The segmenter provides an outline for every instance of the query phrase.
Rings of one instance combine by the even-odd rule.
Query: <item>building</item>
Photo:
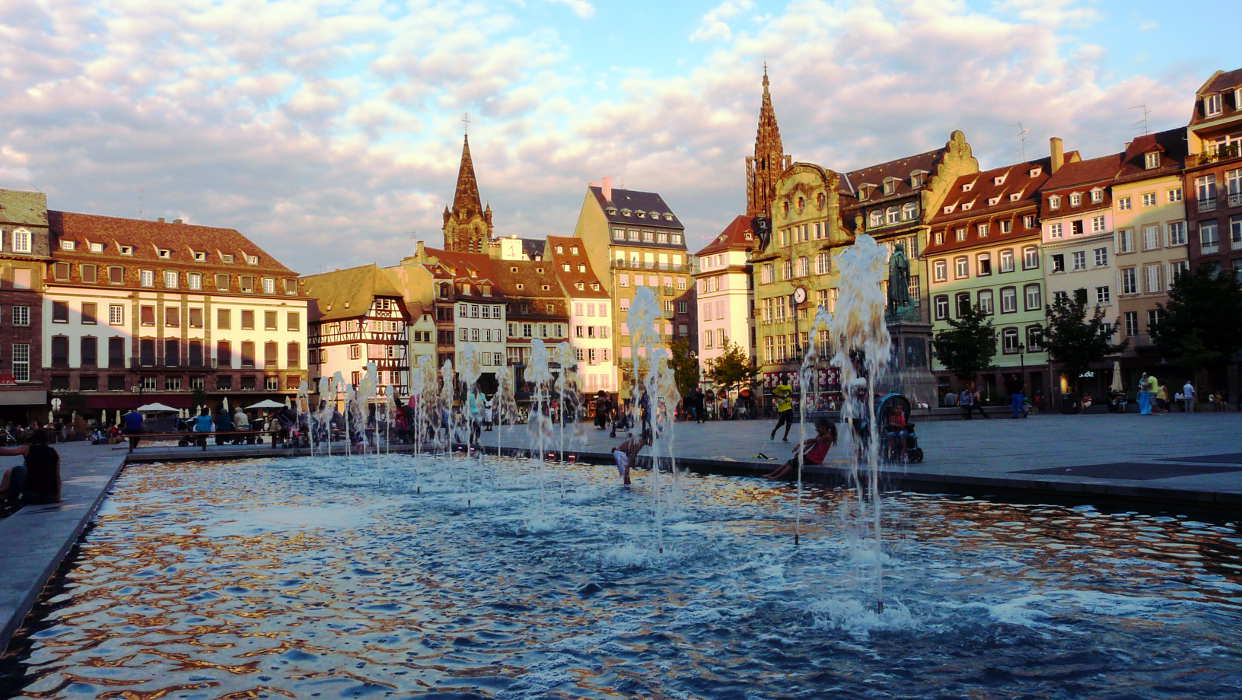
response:
[[[498,260],[496,278],[505,301],[507,332],[505,342],[505,356],[515,388],[525,385],[525,369],[530,363],[532,341],[537,338],[550,348],[549,360],[558,367],[557,358],[550,347],[569,340],[570,315],[568,301],[554,272],[553,262],[544,260]]]
[[[602,275],[601,281],[612,300],[613,356],[619,363],[621,392],[629,389],[627,374],[632,352],[628,323],[628,310],[637,289],[644,286],[652,290],[661,306],[662,317],[657,323],[659,335],[666,346],[679,339],[692,343],[692,314],[690,294],[690,267],[681,222],[659,194],[634,190],[614,189],[606,178],[602,184],[588,186],[573,236],[582,241],[592,268]]]
[[[1217,71],[1196,91],[1195,102],[1186,132],[1188,152],[1184,174],[1185,207],[1191,223],[1188,239],[1189,263],[1196,268],[1205,265],[1232,272],[1242,280],[1242,68],[1227,72]]]
[[[697,322],[698,349],[701,372],[706,372],[710,362],[723,354],[729,343],[736,344],[747,357],[754,358],[754,306],[750,254],[757,242],[752,229],[752,217],[737,216],[728,226],[695,256],[696,262],[695,283],[698,309]]]
[[[993,398],[1023,389],[1029,394],[1047,393],[1047,355],[1042,342],[1042,325],[1045,320],[1043,276],[1039,247],[1041,238],[1039,218],[1040,190],[1053,174],[1052,156],[958,177],[931,220],[930,239],[924,251],[933,334],[945,331],[970,307],[989,315],[997,334],[997,346],[993,361],[994,371],[985,371],[977,379],[980,391]],[[937,397],[960,389],[959,380],[933,357],[932,369],[937,379]],[[1079,155],[1071,151],[1067,158],[1075,162]]]
[[[320,377],[333,377],[338,373],[356,389],[371,363],[376,365],[379,381],[378,396],[405,394],[410,370],[407,325],[409,318],[402,295],[388,272],[372,264],[300,278],[303,293],[310,298],[308,331],[309,365],[312,394],[316,391]],[[319,397],[331,401],[337,397]]]
[[[1119,331],[1128,344],[1123,353],[1123,369],[1127,375],[1124,386],[1135,386],[1140,373],[1160,365],[1162,359],[1151,338],[1150,328],[1159,318],[1159,305],[1168,303],[1168,290],[1178,275],[1189,269],[1187,246],[1188,239],[1182,170],[1186,156],[1185,130],[1180,128],[1141,136],[1128,143],[1112,187],[1112,207]]]
[[[0,419],[22,423],[34,419],[45,420],[48,401],[43,364],[39,361],[43,347],[43,290],[46,264],[50,257],[50,241],[46,195],[39,192],[0,190]]]
[[[44,289],[43,367],[53,392],[81,393],[83,414],[92,415],[99,409],[124,408],[157,401],[176,408],[192,408],[197,400],[233,398],[235,404],[293,396],[307,375],[307,299],[299,293],[297,275],[235,230],[159,220],[152,221],[48,211],[54,250]]]
[[[446,251],[466,253],[487,253],[493,234],[492,211],[489,203],[485,209],[481,202],[467,135],[463,140],[463,148],[452,208],[446,207],[443,213],[444,246]]]
[[[574,348],[578,365],[579,384],[582,391],[593,394],[599,391],[612,393],[618,390],[613,342],[612,303],[602,283],[592,267],[581,239],[549,235],[542,258],[552,264],[569,310],[569,340]]]
[[[762,83],[763,89],[757,127],[754,155],[746,157],[746,189],[747,199],[746,214],[747,218],[763,217],[772,218],[772,205],[776,197],[777,182],[782,174],[792,163],[791,157],[784,153],[780,133],[769,90],[769,82],[765,65]]]

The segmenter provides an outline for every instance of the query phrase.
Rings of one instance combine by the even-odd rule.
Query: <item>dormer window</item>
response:
[[[583,282],[578,282],[576,283],[575,284],[575,288],[580,291],[584,290],[585,286]]]
[[[222,253],[220,256],[223,263],[230,264],[234,263],[234,254],[226,254]]]
[[[258,256],[251,255],[247,254],[246,259],[247,264],[252,265],[258,265],[259,261]]]
[[[858,196],[859,200],[865,200],[869,197],[870,186],[866,185],[860,185],[858,192]]]
[[[559,245],[555,248],[556,253],[559,255],[563,254],[564,250],[563,251],[563,246]]]
[[[536,269],[536,273],[539,274],[544,274],[544,268],[542,267],[537,267]]]
[[[568,272],[572,269],[569,263],[563,263],[562,265],[562,269],[564,272]]]
[[[119,254],[126,256],[133,256],[133,247],[129,245],[122,245],[118,244],[118,248]]]
[[[936,245],[941,245],[944,241],[944,236],[943,232],[937,231],[934,235],[934,241]]]
[[[491,286],[485,284],[481,286],[481,291],[484,296],[491,296]]]
[[[621,215],[626,217],[630,217],[632,214],[631,210],[627,209],[622,209],[621,211]]]
[[[1029,177],[1033,178],[1041,176],[1042,171],[1042,167],[1034,167],[1029,170]]]
[[[600,287],[599,283],[592,283],[591,286],[593,291],[600,291]]]
[[[1160,167],[1160,153],[1157,151],[1152,151],[1145,154],[1144,161],[1145,169],[1154,169]]]
[[[1021,192],[1014,192],[1009,195],[1009,199],[1011,202],[1018,201],[1021,197]]]
[[[641,210],[636,210],[634,215],[638,218],[646,218],[645,215],[645,211]]]
[[[1059,209],[1061,205],[1061,195],[1051,195],[1048,200],[1049,208],[1053,210]]]
[[[572,246],[570,250],[571,250],[571,255],[575,256],[579,255],[579,250],[577,246]]]
[[[972,209],[974,201],[970,201],[972,202],[966,202],[962,204],[962,210],[965,211]]]
[[[963,192],[968,192],[972,190],[974,182],[972,182],[963,184],[961,188]]]
[[[583,264],[579,264],[578,267],[578,272],[581,273],[585,273],[586,271],[586,266]]]
[[[97,242],[89,242],[88,245],[88,250],[93,253],[100,253],[104,252],[104,244]]]
[[[884,194],[889,195],[895,192],[896,185],[898,181],[896,178],[889,177],[884,179],[883,188]]]
[[[955,209],[956,205],[954,204],[944,206],[942,210],[944,214],[948,214],[952,213]]]
[[[541,285],[541,291],[549,291],[550,289],[550,285],[544,284],[545,285]]]
[[[1101,188],[1095,188],[1091,190],[1091,201],[1094,203],[1101,203],[1103,200],[1103,192]]]
[[[955,230],[955,240],[958,242],[965,242],[967,234],[967,229],[964,227],[960,227]]]
[[[1082,201],[1082,196],[1080,192],[1075,192],[1070,195],[1070,207],[1077,207],[1081,205]]]
[[[169,259],[171,256],[171,251],[168,249],[157,249],[157,257],[161,259]]]
[[[922,186],[924,182],[926,173],[925,171],[915,171],[910,178],[912,188],[918,188]]]
[[[524,290],[524,284],[522,283],[517,283],[515,286],[517,290],[522,291],[520,290]]]
[[[61,250],[70,251],[75,250],[76,242],[71,240],[60,240],[60,246]]]
[[[511,266],[510,268],[510,272],[512,273],[516,273],[519,271],[518,270],[517,266]]]
[[[994,177],[993,182],[995,186],[1003,185],[1006,179],[1007,174]]]
[[[609,215],[616,215],[618,211],[617,208],[610,206],[611,207],[607,207],[605,211]]]
[[[1219,93],[1204,96],[1203,100],[1205,116],[1215,116],[1221,114],[1222,110],[1222,104],[1221,95]]]
[[[994,197],[989,198],[988,203],[989,206],[993,206],[999,203],[1001,198],[999,195]]]
[[[207,256],[206,252],[202,251],[193,251],[193,260],[197,262],[206,262]]]

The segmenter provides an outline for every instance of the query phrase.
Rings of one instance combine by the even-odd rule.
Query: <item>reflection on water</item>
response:
[[[432,692],[508,697],[719,697],[966,694],[1101,695],[1121,691],[1157,695],[1230,695],[1242,686],[1242,539],[1233,525],[1055,506],[1026,506],[900,493],[887,498],[885,606],[879,613],[864,587],[867,551],[840,517],[843,492],[821,490],[808,499],[801,547],[792,547],[792,491],[753,479],[682,477],[683,507],[667,516],[663,555],[650,546],[651,500],[641,487],[621,489],[610,467],[564,467],[540,511],[537,476],[524,462],[485,466],[396,457],[129,466],[43,620],[32,626],[29,654],[10,665],[27,697],[203,698],[404,696]]]

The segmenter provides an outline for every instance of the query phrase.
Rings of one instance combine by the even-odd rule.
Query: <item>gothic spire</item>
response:
[[[771,217],[771,204],[775,196],[777,179],[792,160],[785,154],[770,93],[766,62],[765,61],[762,82],[762,96],[757,127],[754,155],[746,158],[747,184],[747,215]]]
[[[481,213],[482,209],[478,186],[469,148],[468,134],[463,139],[463,148],[452,209],[453,214],[464,218],[476,214]]]

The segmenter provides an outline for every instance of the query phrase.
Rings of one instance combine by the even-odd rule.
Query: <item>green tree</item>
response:
[[[673,370],[676,383],[679,391],[683,397],[699,384],[699,371],[697,357],[692,353],[688,341],[683,339],[673,340],[669,361],[669,365]]]
[[[1174,360],[1193,375],[1202,369],[1220,365],[1235,355],[1242,346],[1242,287],[1235,277],[1201,268],[1193,273],[1185,273],[1178,276],[1169,291],[1168,305],[1160,305],[1160,320],[1149,328],[1153,340],[1164,356]]]
[[[996,334],[989,316],[973,306],[967,305],[956,319],[949,319],[950,328],[937,333],[932,342],[936,356],[940,363],[962,380],[971,380],[981,371],[991,366],[996,350]]]
[[[708,361],[707,365],[706,376],[720,391],[727,392],[749,386],[758,375],[759,370],[740,346],[732,341],[727,341],[724,352],[719,356]]]
[[[1069,378],[1072,393],[1076,393],[1080,375],[1094,363],[1108,356],[1122,351],[1126,346],[1126,341],[1116,344],[1109,342],[1115,330],[1104,320],[1104,311],[1098,304],[1088,320],[1086,307],[1087,303],[1085,295],[1064,295],[1046,309],[1046,322],[1043,327],[1044,345],[1051,359],[1060,365]]]

